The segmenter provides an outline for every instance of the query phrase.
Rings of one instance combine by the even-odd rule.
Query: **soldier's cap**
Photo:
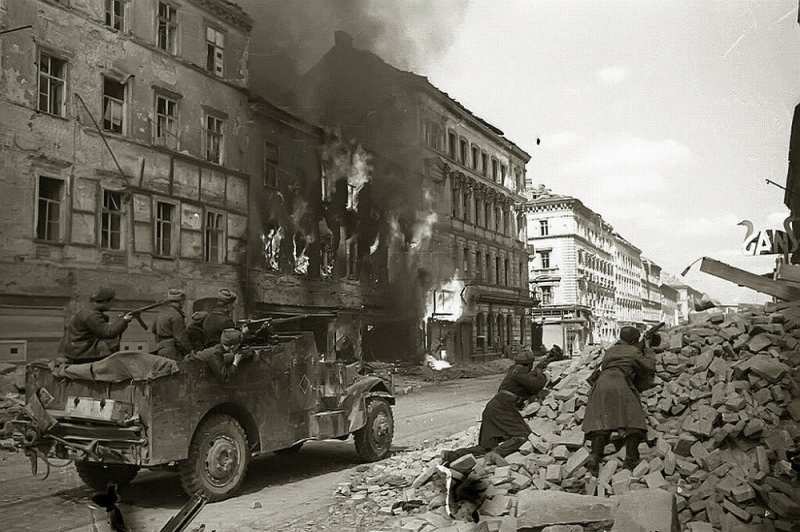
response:
[[[534,353],[530,348],[526,348],[517,354],[514,359],[514,363],[525,364],[533,362],[534,358]]]
[[[220,339],[220,343],[224,346],[232,347],[241,344],[242,338],[242,334],[238,329],[229,328],[222,331]]]
[[[621,328],[619,336],[622,341],[628,344],[632,345],[639,341],[640,337],[640,331],[634,327],[630,326],[626,326]]]
[[[165,298],[169,301],[182,301],[186,298],[186,294],[183,290],[172,288],[168,290],[167,298]]]
[[[218,299],[225,303],[229,303],[235,301],[237,298],[236,294],[230,290],[226,288],[221,288],[218,293]]]
[[[105,302],[113,300],[115,297],[115,292],[113,289],[106,287],[102,287],[95,290],[90,297],[90,300],[94,302]]]

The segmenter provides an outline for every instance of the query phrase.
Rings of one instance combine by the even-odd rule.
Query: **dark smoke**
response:
[[[254,18],[254,27],[251,34],[249,69],[252,89],[257,93],[280,102],[287,90],[293,86],[298,77],[311,67],[333,44],[334,30],[343,30],[351,34],[360,48],[374,52],[395,66],[403,69],[423,71],[425,66],[447,50],[464,18],[468,0],[237,0],[238,4]]]

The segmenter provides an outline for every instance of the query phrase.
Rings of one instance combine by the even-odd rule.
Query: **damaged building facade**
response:
[[[531,156],[503,136],[500,130],[476,116],[421,76],[394,68],[372,53],[355,48],[349,34],[336,32],[334,47],[302,77],[294,104],[314,121],[338,131],[352,162],[366,154],[367,175],[351,171],[346,191],[355,201],[351,256],[360,257],[367,253],[374,257],[371,268],[379,271],[383,263],[389,288],[388,300],[395,316],[387,323],[375,323],[375,330],[389,332],[397,339],[396,353],[388,346],[384,356],[404,358],[425,352],[444,353],[451,362],[498,356],[530,341],[529,308],[534,305],[528,290],[525,226],[519,207],[525,182],[525,165]]]
[[[184,289],[191,304],[214,296],[221,287],[237,292],[237,315],[298,310],[309,312],[346,307],[362,313],[373,286],[354,278],[314,275],[322,270],[319,243],[324,152],[322,131],[250,95],[247,89],[247,47],[252,21],[241,9],[223,0],[159,1],[83,0],[0,2],[0,23],[5,29],[31,24],[31,28],[3,35],[0,45],[0,101],[3,187],[0,274],[4,280],[0,295],[0,361],[21,361],[54,356],[66,320],[97,286],[110,286],[117,292],[116,310],[121,311],[162,299],[170,286]],[[152,335],[133,322],[123,337],[123,348],[146,351],[152,344]],[[359,337],[361,325],[352,315],[335,320],[328,340],[335,340],[336,330]],[[267,244],[270,229],[289,235],[276,254]],[[299,204],[315,205],[300,212]]]

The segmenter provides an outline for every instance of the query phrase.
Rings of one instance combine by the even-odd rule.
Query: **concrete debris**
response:
[[[656,352],[656,385],[641,394],[650,429],[640,448],[641,461],[632,471],[623,467],[625,452],[620,435],[613,435],[595,479],[585,466],[590,451],[580,426],[591,387],[585,381],[602,359],[602,348],[593,346],[559,367],[551,377],[558,383],[550,393],[522,410],[532,431],[529,440],[501,466],[470,454],[449,465],[463,476],[451,499],[451,516],[445,511],[443,477],[436,470],[440,450],[474,446],[477,439],[477,426],[426,449],[399,454],[355,474],[347,486],[337,486],[338,499],[361,505],[370,499],[389,509],[395,520],[387,530],[417,529],[426,532],[449,530],[609,530],[686,530],[700,532],[723,530],[795,530],[800,519],[800,483],[791,461],[800,439],[800,305],[751,306],[737,314],[711,313],[693,317],[691,323],[665,332],[666,341]],[[421,527],[402,524],[410,516],[425,522]],[[407,502],[424,501],[417,508]],[[619,510],[627,499],[625,512]]]

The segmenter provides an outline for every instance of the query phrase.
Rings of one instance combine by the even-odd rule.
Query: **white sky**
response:
[[[577,196],[668,271],[677,274],[691,261],[705,254],[760,274],[772,269],[774,257],[745,257],[740,247],[745,230],[736,223],[749,218],[759,227],[780,227],[786,212],[782,190],[765,184],[765,177],[785,184],[789,135],[794,106],[800,101],[800,27],[797,22],[798,0],[759,2],[730,1],[576,2],[516,0],[480,0],[471,2],[453,44],[442,57],[416,69],[479,115],[495,124],[533,156],[527,174],[557,192]],[[703,274],[695,267],[686,280],[725,302],[764,300],[757,294]]]

